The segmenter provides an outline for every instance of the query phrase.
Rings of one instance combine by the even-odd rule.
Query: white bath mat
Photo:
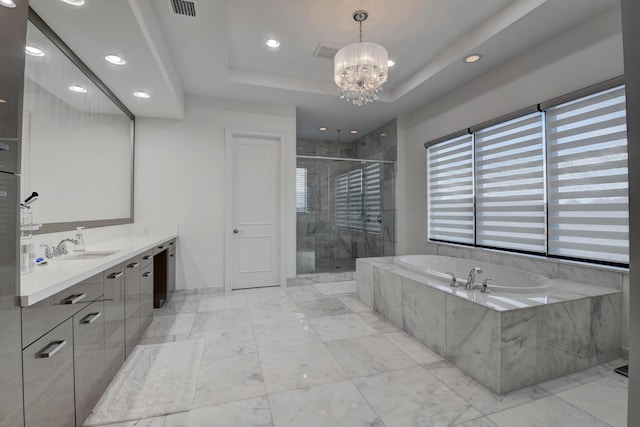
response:
[[[179,342],[139,346],[135,348],[85,422],[85,426],[96,426],[159,416],[179,412],[187,411],[191,409],[196,388],[203,350],[203,341],[183,341]]]

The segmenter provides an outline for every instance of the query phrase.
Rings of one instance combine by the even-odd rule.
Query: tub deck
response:
[[[621,292],[615,289],[601,287],[565,280],[551,279],[553,287],[541,294],[493,292],[489,294],[451,287],[446,282],[422,275],[395,264],[396,257],[358,259],[356,263],[357,288],[360,301],[374,310],[455,365],[494,392],[500,394],[539,383],[616,359],[621,356]]]

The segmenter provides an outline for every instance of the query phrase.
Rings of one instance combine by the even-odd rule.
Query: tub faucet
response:
[[[482,268],[478,267],[473,267],[470,272],[465,287],[467,289],[474,289],[476,285],[475,284],[475,278],[476,274],[480,274],[483,272]]]

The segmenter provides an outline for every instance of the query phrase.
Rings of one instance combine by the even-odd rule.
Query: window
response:
[[[628,264],[629,235],[628,220],[628,182],[625,95],[624,87],[619,87],[547,109],[547,125],[549,188],[549,254],[575,258],[584,258]]]
[[[307,190],[307,168],[296,168],[296,211],[300,213],[305,213],[309,212],[309,194]]]
[[[549,107],[545,111],[528,114],[484,127],[472,133],[451,138],[428,147],[428,234],[430,240],[442,241],[539,254],[556,257],[622,265],[628,264],[628,182],[625,97],[623,85]]]
[[[336,176],[334,183],[334,226],[360,231],[367,231],[373,233],[379,233],[381,229],[382,212],[381,207],[381,167],[379,163],[372,163],[360,169],[355,169],[347,173]]]

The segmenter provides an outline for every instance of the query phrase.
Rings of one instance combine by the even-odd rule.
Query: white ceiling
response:
[[[335,129],[357,129],[365,133],[402,114],[412,111],[552,37],[607,9],[618,5],[619,0],[363,0],[356,2],[336,0],[197,0],[198,18],[173,15],[168,0],[87,0],[83,7],[75,7],[58,0],[30,0],[30,5],[137,116],[182,118],[184,113],[184,94],[194,94],[297,106],[298,135],[305,138],[336,139]],[[313,52],[320,43],[337,48],[358,41],[358,26],[351,17],[356,9],[367,9],[370,18],[363,24],[363,40],[384,45],[397,65],[390,69],[390,76],[380,101],[357,108],[338,98],[333,78],[333,62],[329,59],[313,57]],[[103,61],[106,53],[118,53],[129,62],[120,68]],[[480,52],[484,57],[476,64],[466,64],[461,60],[470,52]],[[281,46],[273,51],[263,44],[270,36],[281,40]],[[132,96],[133,90],[148,90],[152,99],[140,100]],[[319,126],[328,126],[329,132],[319,132]],[[342,133],[342,140],[355,139]]]

